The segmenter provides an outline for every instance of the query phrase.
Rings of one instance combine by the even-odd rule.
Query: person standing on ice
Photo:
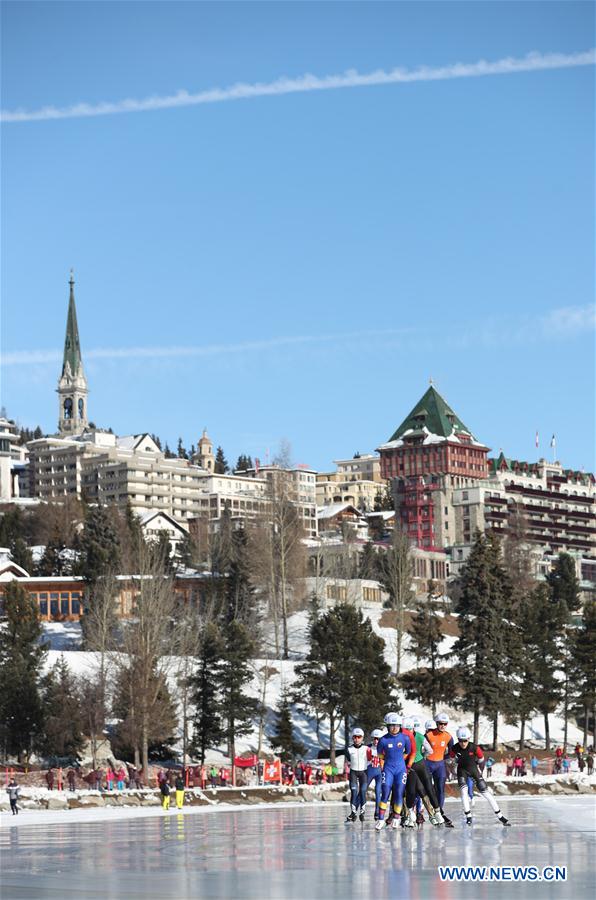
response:
[[[464,814],[468,825],[472,824],[470,801],[468,790],[468,779],[472,779],[479,792],[487,801],[497,816],[500,822],[505,826],[510,826],[509,822],[502,813],[494,796],[487,786],[478,768],[479,762],[485,759],[480,747],[470,741],[470,730],[464,726],[460,726],[456,733],[458,740],[450,751],[450,755],[457,760],[457,777]]]
[[[10,805],[11,810],[13,815],[18,815],[18,801],[19,797],[20,789],[13,776],[10,781],[8,787],[7,785],[6,791],[9,797]]]
[[[445,712],[438,712],[433,722],[426,722],[427,730],[425,736],[431,748],[431,752],[426,755],[425,763],[432,778],[441,814],[447,827],[453,827],[453,824],[444,812],[445,794],[445,785],[447,777],[447,772],[445,760],[453,746],[453,739],[451,735],[446,729],[450,719]],[[436,727],[427,727],[434,724]]]
[[[183,777],[181,775],[177,775],[175,782],[175,791],[176,805],[178,809],[182,809],[184,802],[185,785]]]
[[[405,827],[415,827],[420,824],[417,812],[417,805],[418,797],[422,801],[428,813],[431,824],[437,826],[443,824],[443,818],[440,811],[436,794],[430,773],[424,762],[424,758],[432,749],[425,736],[424,728],[418,719],[414,718],[412,724],[415,755],[406,781],[406,800],[408,811],[404,824]]]
[[[377,749],[379,740],[384,734],[383,729],[374,729],[371,733],[372,742],[368,747],[367,789],[374,780],[375,784],[375,808],[374,819],[379,820],[379,806],[381,798],[381,761],[378,755]]]
[[[390,799],[393,794],[393,807],[394,817],[392,823],[393,828],[399,828],[400,818],[407,776],[406,767],[406,758],[410,756],[412,750],[409,737],[405,734],[400,734],[401,716],[394,712],[386,714],[384,721],[388,728],[388,733],[381,738],[377,746],[378,755],[383,762],[382,783],[382,797],[379,806],[379,818],[375,827],[377,831],[381,831],[385,825],[385,815]]]
[[[366,801],[368,758],[368,747],[363,743],[364,733],[361,728],[354,728],[351,735],[353,743],[346,749],[346,759],[349,763],[350,769],[349,776],[351,811],[346,819],[346,823],[354,822],[359,814],[360,821],[364,822]]]
[[[170,788],[167,780],[165,779],[161,781],[160,787],[160,791],[162,799],[162,806],[164,810],[169,810],[170,804]]]

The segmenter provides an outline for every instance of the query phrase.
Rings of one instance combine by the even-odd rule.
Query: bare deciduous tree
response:
[[[171,577],[165,575],[166,561],[149,548],[141,547],[139,555],[138,575],[131,580],[135,588],[132,616],[122,627],[122,648],[124,655],[120,661],[120,684],[128,689],[131,706],[131,721],[137,734],[137,741],[140,746],[144,776],[148,779],[148,749],[150,741],[162,739],[168,723],[163,722],[164,698],[167,693],[166,677],[172,664],[173,628],[177,602]]]
[[[401,668],[402,644],[404,629],[404,612],[409,602],[413,600],[412,584],[414,572],[410,542],[406,533],[398,527],[397,522],[394,528],[389,546],[379,554],[379,580],[383,587],[389,595],[391,608],[396,612],[396,676],[400,675]]]

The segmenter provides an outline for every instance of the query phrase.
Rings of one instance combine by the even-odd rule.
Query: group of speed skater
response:
[[[487,786],[478,767],[484,760],[482,749],[471,741],[469,728],[462,726],[456,729],[456,742],[447,730],[449,719],[445,713],[440,713],[423,724],[417,716],[402,716],[395,712],[389,712],[384,719],[386,730],[376,729],[371,732],[371,744],[364,743],[364,731],[356,727],[351,732],[352,744],[346,749],[350,770],[349,776],[351,811],[346,820],[347,825],[359,819],[364,823],[367,791],[371,783],[375,783],[375,829],[380,831],[389,824],[394,828],[415,828],[423,822],[422,805],[426,808],[431,825],[455,827],[444,811],[445,787],[447,777],[446,758],[455,759],[457,766],[457,778],[466,825],[472,825],[471,802],[474,786],[489,804],[503,826],[511,825],[502,813],[494,796]]]

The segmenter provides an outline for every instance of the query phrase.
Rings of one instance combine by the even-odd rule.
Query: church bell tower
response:
[[[72,269],[69,282],[70,290],[62,372],[58,385],[57,391],[59,395],[59,422],[58,429],[60,435],[77,435],[83,433],[88,426],[87,403],[88,387],[82,363],[74,293],[74,279]]]

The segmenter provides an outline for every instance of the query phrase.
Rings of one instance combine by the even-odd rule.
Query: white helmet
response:
[[[444,712],[440,712],[435,715],[435,720],[437,724],[443,724],[447,725],[449,721],[449,719],[448,715]]]
[[[351,734],[352,738],[357,737],[364,737],[364,733],[362,729],[358,727],[354,728],[353,727]]]
[[[469,740],[471,735],[469,729],[465,726],[460,726],[457,730],[456,734],[459,740]]]
[[[436,727],[436,722],[432,719],[425,721],[425,731],[434,730]]]
[[[427,730],[424,725],[423,725],[419,719],[415,719],[413,727],[414,731],[420,734],[425,734],[426,730]]]
[[[382,729],[375,729],[371,732],[371,736],[373,739],[382,737],[384,733]]]
[[[394,712],[389,712],[391,713],[386,714],[384,718],[384,723],[387,725],[402,725],[402,717],[398,713]]]
[[[413,717],[407,716],[402,718],[402,729],[405,730],[412,731],[414,722]]]

